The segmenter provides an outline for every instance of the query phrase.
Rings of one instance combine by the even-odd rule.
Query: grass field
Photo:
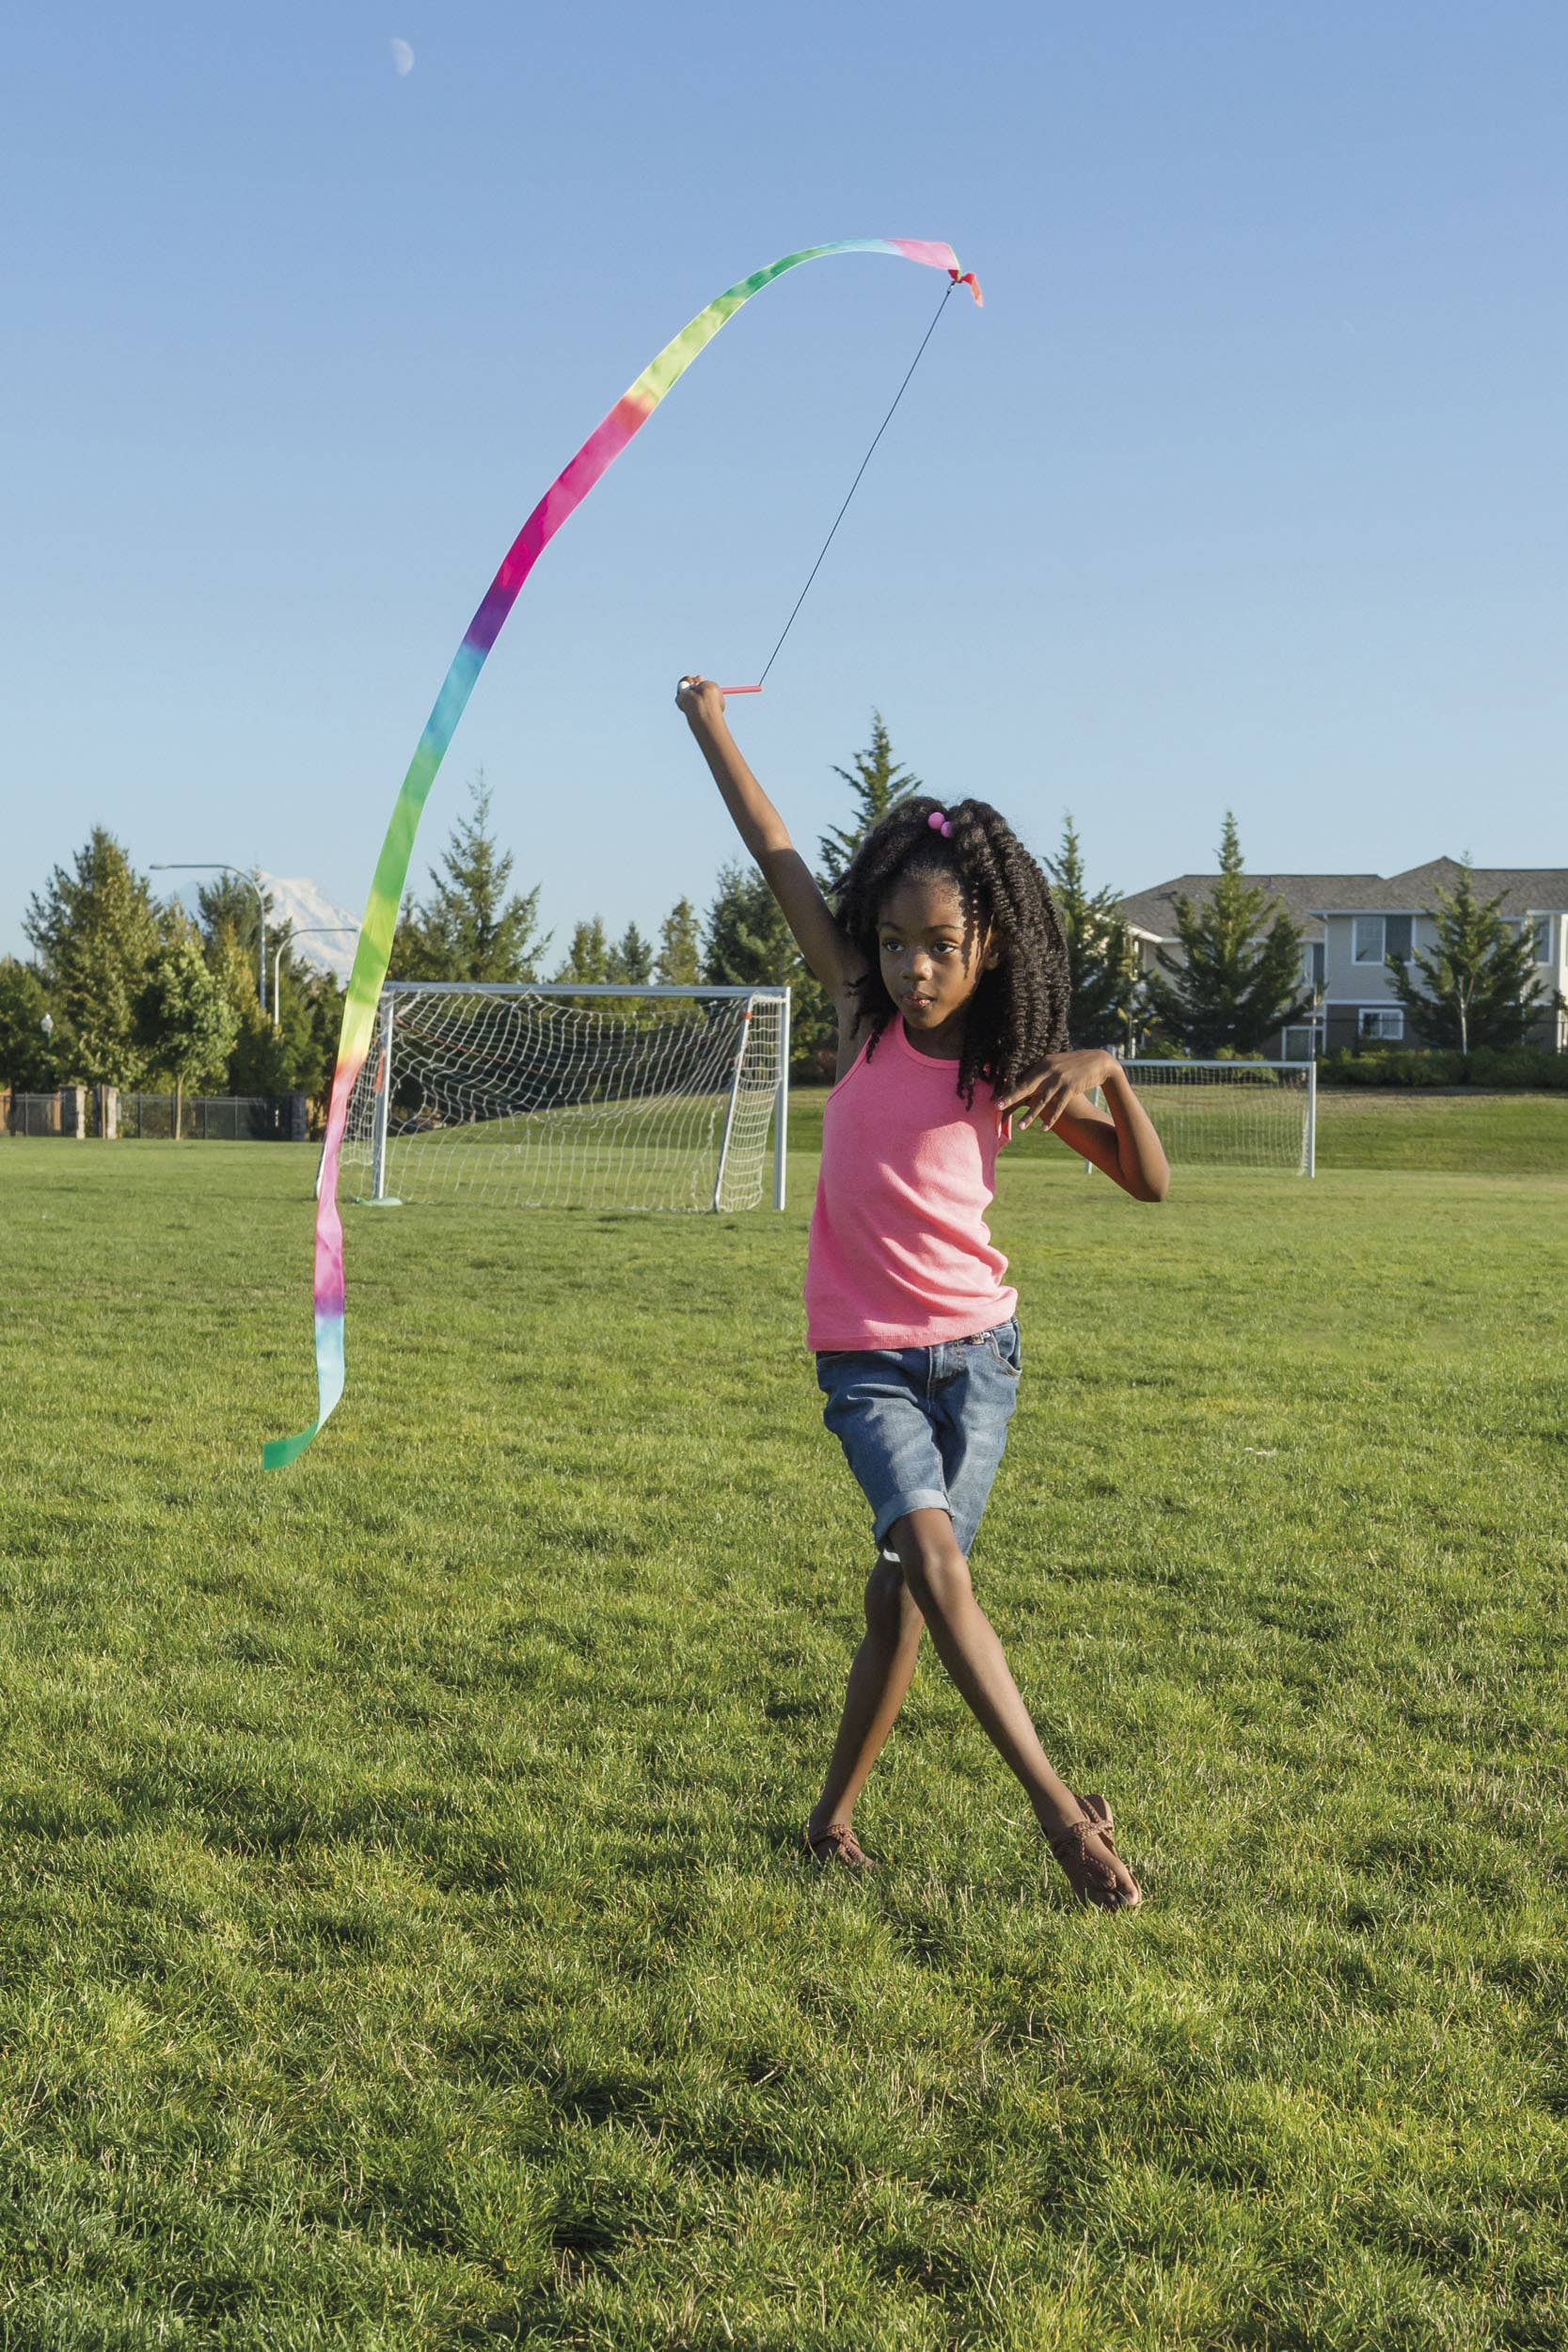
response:
[[[860,1503],[820,1423],[797,1311],[811,1158],[796,1159],[789,1215],[669,1218],[444,1206],[350,1218],[350,1393],[328,1435],[295,1470],[262,1480],[258,1446],[309,1418],[309,1154],[287,1148],[0,1142],[7,1277],[0,1409],[5,1939],[0,1947],[0,2345],[91,2346],[990,2347],[1541,2350],[1568,2344],[1568,1856],[1563,1838],[1568,1104],[1434,1106],[1400,1131],[1360,1098],[1326,1101],[1320,1182],[1194,1172],[1160,1209],[1136,1208],[1047,1145],[1012,1155],[994,1221],[1024,1292],[1025,1384],[974,1573],[1056,1759],[1113,1800],[1148,1900],[1133,1920],[1074,1911],[1016,1793],[928,1656],[856,1822],[887,1867],[868,1885],[823,1881],[798,1851],[854,1640],[867,1552]]]
[[[1438,1094],[1414,1089],[1383,1090],[1322,1089],[1319,1094],[1318,1158],[1321,1171],[1364,1168],[1464,1174],[1568,1174],[1568,1093]],[[800,1088],[792,1093],[789,1125],[791,1148],[807,1153],[819,1152],[824,1090]]]

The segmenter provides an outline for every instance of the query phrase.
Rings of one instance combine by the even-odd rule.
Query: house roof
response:
[[[1379,897],[1370,898],[1354,894],[1337,898],[1325,896],[1318,901],[1315,912],[1420,912],[1431,906],[1439,888],[1451,894],[1458,884],[1464,866],[1451,857],[1439,857],[1377,882]],[[1483,902],[1500,898],[1502,914],[1513,916],[1568,910],[1568,868],[1471,868],[1471,880],[1477,898]],[[1341,878],[1359,886],[1368,878]]]
[[[1460,861],[1441,856],[1387,878],[1372,874],[1278,874],[1246,871],[1245,882],[1276,897],[1310,940],[1323,938],[1324,913],[1418,912],[1432,906],[1437,888],[1453,891],[1463,869]],[[1474,868],[1470,869],[1476,893],[1484,901],[1500,897],[1503,914],[1515,915],[1568,910],[1568,868]],[[1176,936],[1175,899],[1180,895],[1199,902],[1209,898],[1220,878],[1217,873],[1181,875],[1121,899],[1123,917],[1135,929],[1164,940]]]
[[[1323,938],[1323,926],[1313,910],[1351,903],[1342,894],[1351,891],[1385,892],[1386,885],[1376,875],[1275,874],[1247,871],[1245,882],[1276,897],[1311,940]],[[1198,903],[1208,898],[1221,877],[1216,873],[1183,875],[1122,898],[1122,914],[1131,926],[1162,939],[1176,937],[1175,898],[1183,896]],[[1381,895],[1354,898],[1355,905],[1372,908],[1386,903]]]

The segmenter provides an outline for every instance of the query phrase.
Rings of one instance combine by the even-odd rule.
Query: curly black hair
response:
[[[988,933],[1002,951],[998,965],[985,972],[966,1009],[957,1089],[970,1106],[978,1080],[1002,1092],[1046,1056],[1068,1044],[1069,957],[1062,923],[1045,875],[996,809],[982,802],[964,799],[945,810],[952,831],[944,837],[928,821],[942,804],[927,796],[914,795],[891,811],[861,843],[835,894],[837,920],[865,959],[869,969],[858,988],[861,1016],[870,1022],[869,1057],[896,1009],[881,977],[878,942],[881,911],[890,893],[907,879],[942,879],[954,884],[962,909],[966,932]]]

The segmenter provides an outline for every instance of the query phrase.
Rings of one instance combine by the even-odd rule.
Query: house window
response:
[[[1308,942],[1304,947],[1302,957],[1301,984],[1315,996],[1322,996],[1325,973],[1325,946],[1323,941]]]
[[[1535,919],[1534,930],[1534,960],[1537,963],[1549,965],[1552,961],[1552,926],[1550,916],[1543,916]]]
[[[1403,1009],[1361,1008],[1358,1014],[1358,1035],[1362,1040],[1401,1041],[1403,1035]]]
[[[1355,916],[1354,924],[1353,959],[1358,964],[1382,964],[1390,954],[1402,961],[1410,960],[1413,944],[1413,916],[1406,914]]]

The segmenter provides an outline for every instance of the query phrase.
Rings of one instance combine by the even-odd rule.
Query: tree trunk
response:
[[[177,1141],[181,1139],[182,1100],[182,1078],[177,1074],[175,1099],[174,1133],[173,1139]]]

